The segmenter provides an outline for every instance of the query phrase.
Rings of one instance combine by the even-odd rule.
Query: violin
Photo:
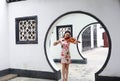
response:
[[[69,42],[73,43],[77,40],[75,38],[71,37],[70,37],[66,39],[68,43]]]

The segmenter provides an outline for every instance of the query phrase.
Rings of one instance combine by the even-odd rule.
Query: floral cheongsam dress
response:
[[[68,42],[63,38],[59,40],[59,41],[61,45],[62,50],[61,55],[61,63],[63,63],[67,64],[71,63],[71,59],[69,49],[70,42]]]

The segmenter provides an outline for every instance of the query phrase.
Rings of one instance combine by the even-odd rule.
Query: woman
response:
[[[62,38],[59,40],[55,42],[54,41],[54,46],[58,45],[56,44],[61,44],[62,49],[61,56],[62,72],[63,80],[63,81],[67,81],[68,77],[69,64],[71,63],[71,58],[69,48],[70,43],[74,43],[75,44],[80,43],[80,42],[70,36],[71,32],[70,34],[70,31],[66,31],[64,34],[63,38]]]

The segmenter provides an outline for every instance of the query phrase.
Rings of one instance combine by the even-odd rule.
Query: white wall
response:
[[[9,58],[8,52],[9,54],[8,45],[8,40],[9,42],[8,37],[8,28],[9,30],[8,25],[7,11],[7,5],[5,0],[0,0],[0,70],[8,69],[9,67],[9,60],[8,56]]]
[[[90,30],[91,28],[91,48],[94,48],[94,34],[93,30],[93,26],[92,24]]]
[[[96,24],[97,32],[97,47],[100,47],[104,46],[103,33],[104,31],[105,33],[105,29],[103,28],[99,28],[102,27],[100,24]],[[94,30],[94,25],[91,25],[91,48],[94,48],[94,37],[93,32],[94,34],[93,28]]]
[[[105,32],[104,28],[99,28],[102,26],[99,24],[97,24],[97,47],[105,46],[104,45],[103,33]]]
[[[47,30],[52,22],[54,20],[59,16],[69,11],[73,11],[78,10],[87,12],[91,13],[103,21],[107,28],[110,33],[110,34],[112,41],[112,48],[111,57],[109,62],[107,66],[101,75],[108,76],[120,76],[120,72],[119,68],[120,68],[119,56],[120,50],[119,51],[120,46],[119,43],[120,39],[118,35],[119,33],[119,29],[120,13],[120,9],[119,0],[103,0],[105,1],[99,0],[90,0],[92,1],[84,0],[75,0],[77,1],[71,0],[31,0],[27,0],[22,2],[10,3],[9,6],[9,26],[10,28],[9,33],[10,37],[9,41],[10,45],[10,51],[11,61],[10,59],[11,64],[11,68],[26,69],[31,69],[45,71],[51,71],[51,69],[48,64],[45,58],[44,49],[43,47],[45,35]],[[15,17],[26,16],[30,16],[32,15],[38,15],[39,24],[38,25],[38,38],[39,44],[35,45],[16,45],[15,42]],[[32,48],[32,52],[31,50]]]
[[[42,13],[46,13],[43,11],[42,12],[41,14],[41,10],[44,10],[43,9],[43,4],[39,5],[41,3],[39,2],[35,2],[34,4],[34,1],[21,1],[19,2],[11,3],[8,5],[9,9],[9,33],[10,31],[9,35],[10,37],[9,41],[10,47],[9,46],[10,52],[10,67],[12,68],[19,69],[34,70],[43,71],[47,71],[52,72],[52,70],[48,64],[47,60],[45,56],[44,49],[44,37],[45,37],[47,22],[46,24],[47,20],[45,23],[46,16]],[[38,44],[19,44],[17,45],[15,41],[16,41],[15,34],[15,18],[18,17],[33,16],[33,15],[37,15],[38,17]]]

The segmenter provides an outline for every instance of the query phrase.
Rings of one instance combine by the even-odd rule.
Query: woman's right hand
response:
[[[60,43],[57,41],[52,44],[55,46]]]

